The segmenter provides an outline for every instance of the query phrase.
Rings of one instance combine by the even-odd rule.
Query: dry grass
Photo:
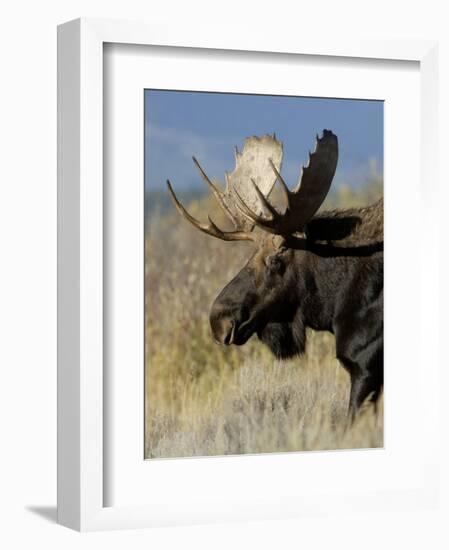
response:
[[[218,347],[211,338],[208,319],[209,308],[218,292],[237,272],[251,252],[251,245],[244,243],[227,243],[208,237],[193,229],[174,213],[163,217],[153,217],[148,226],[146,247],[146,457],[151,458],[329,449],[383,447],[383,424],[382,405],[377,415],[370,406],[360,416],[353,426],[347,427],[346,415],[349,386],[348,376],[335,359],[334,339],[330,334],[309,332],[306,355],[298,359],[280,364],[254,336],[244,347]],[[381,184],[368,185],[363,194],[346,191],[328,200],[330,205],[368,203],[381,192]],[[202,219],[206,211],[223,224],[223,220],[213,201],[207,198],[190,206],[191,213]]]

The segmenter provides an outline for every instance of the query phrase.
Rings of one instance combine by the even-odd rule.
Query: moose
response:
[[[227,241],[251,241],[257,246],[243,269],[221,290],[210,309],[210,323],[213,337],[218,344],[242,346],[254,333],[280,359],[290,358],[304,353],[306,342],[306,328],[334,333],[336,343],[336,356],[350,376],[349,416],[353,419],[366,399],[376,404],[383,387],[383,199],[363,208],[340,209],[318,212],[331,186],[338,160],[338,139],[332,131],[324,130],[321,138],[317,134],[315,151],[309,154],[309,162],[302,169],[298,184],[291,191],[280,174],[284,145],[273,135],[246,138],[242,152],[236,148],[236,166],[231,173],[225,173],[225,190],[212,183],[194,156],[194,162],[202,178],[210,188],[235,228],[229,231],[222,230],[208,217],[208,223],[202,223],[190,215],[177,198],[169,181],[167,185],[177,210],[196,228],[209,235]],[[277,181],[285,196],[286,206],[282,213],[268,198]]]

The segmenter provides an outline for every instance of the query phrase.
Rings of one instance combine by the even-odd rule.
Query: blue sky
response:
[[[307,163],[308,151],[315,148],[315,135],[325,128],[333,131],[339,138],[339,159],[333,187],[343,184],[356,186],[365,184],[374,164],[380,173],[383,168],[383,102],[377,101],[210,93],[145,90],[145,185],[147,190],[161,190],[165,185],[166,179],[170,179],[176,189],[203,189],[204,185],[191,160],[192,155],[196,156],[209,176],[223,182],[225,170],[232,170],[234,165],[234,146],[242,147],[245,138],[252,135],[261,135],[274,132],[284,145],[284,156],[282,174],[291,187],[297,183],[301,165]]]

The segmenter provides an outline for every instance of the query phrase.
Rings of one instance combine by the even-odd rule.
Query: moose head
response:
[[[302,352],[304,347],[304,324],[297,314],[298,274],[298,264],[294,261],[297,256],[293,242],[298,242],[304,234],[307,225],[321,205],[329,190],[336,168],[338,156],[338,138],[330,131],[324,130],[322,138],[317,138],[315,151],[309,154],[309,164],[304,168],[297,186],[291,192],[280,173],[282,160],[282,144],[273,136],[253,137],[246,139],[242,152],[236,151],[236,167],[232,173],[226,173],[226,187],[223,192],[213,184],[195,158],[193,159],[203,179],[210,188],[234,226],[234,231],[223,231],[209,218],[207,223],[202,223],[192,217],[179,202],[168,180],[167,184],[177,209],[194,226],[207,234],[226,241],[247,240],[256,243],[256,250],[243,268],[218,295],[211,309],[210,322],[213,336],[216,343],[242,345],[255,333],[265,342],[278,357],[286,358]],[[280,214],[267,198],[278,181],[285,195],[286,205],[284,213]],[[262,231],[255,231],[256,226]]]

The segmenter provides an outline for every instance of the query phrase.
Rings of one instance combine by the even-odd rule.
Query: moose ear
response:
[[[304,231],[306,238],[311,241],[336,241],[344,239],[350,235],[361,222],[360,216],[350,216],[348,215],[343,218],[333,217],[322,217],[318,216],[309,221],[305,226]]]

